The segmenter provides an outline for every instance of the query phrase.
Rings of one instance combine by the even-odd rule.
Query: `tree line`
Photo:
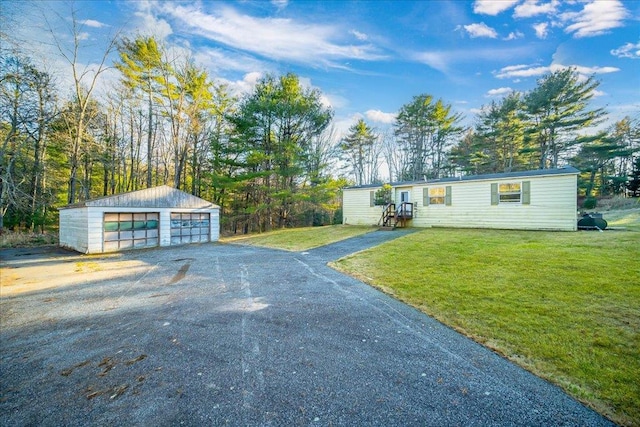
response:
[[[18,50],[2,49],[0,60],[0,160],[0,227],[36,229],[55,224],[57,207],[97,197],[167,184],[220,205],[223,231],[244,233],[283,227],[340,223],[340,189],[347,186],[382,182],[384,176],[393,181],[428,179],[464,174],[477,174],[557,167],[567,162],[581,169],[580,191],[585,196],[628,193],[638,196],[640,133],[639,119],[625,118],[610,128],[594,133],[588,131],[605,119],[606,111],[589,106],[598,82],[592,77],[584,80],[571,68],[544,75],[529,93],[512,93],[483,107],[470,128],[461,125],[463,118],[451,105],[428,94],[419,94],[400,108],[392,128],[382,133],[360,118],[343,136],[335,134],[332,109],[323,104],[319,90],[304,87],[296,74],[263,76],[249,93],[237,98],[183,50],[173,49],[151,36],[113,38],[90,74],[79,66],[80,31],[74,24],[72,48],[57,44],[60,55],[72,68],[72,94],[64,96],[51,75]],[[96,96],[97,81],[110,66],[118,70],[119,82],[104,96]]]

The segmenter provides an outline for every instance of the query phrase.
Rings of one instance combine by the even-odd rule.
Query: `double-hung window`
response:
[[[504,204],[519,204],[528,205],[530,202],[530,181],[524,181],[520,182],[491,183],[491,201],[493,205]]]
[[[521,182],[515,183],[500,183],[498,187],[499,201],[501,203],[520,203],[522,194],[521,193]]]
[[[441,186],[439,187],[429,187],[423,188],[423,206],[438,205],[442,205],[451,206],[452,194],[451,186]]]

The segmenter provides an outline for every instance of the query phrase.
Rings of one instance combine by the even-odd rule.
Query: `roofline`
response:
[[[407,186],[414,185],[422,185],[459,182],[476,181],[490,180],[512,178],[537,177],[547,176],[568,175],[578,175],[581,171],[571,166],[566,166],[562,168],[545,169],[489,174],[442,178],[426,180],[403,181],[389,183],[393,187]],[[344,190],[354,189],[373,188],[381,187],[384,184],[371,184],[356,186],[345,187]]]
[[[128,191],[105,196],[89,199],[79,202],[62,206],[56,209],[60,210],[77,208],[92,207],[106,207],[104,206],[88,206],[87,204],[88,202],[92,203],[97,202],[111,198],[117,197],[124,196],[134,193],[141,192],[155,188],[167,187],[171,189],[179,191],[202,200],[209,203],[209,205],[197,208],[190,208],[193,209],[219,209],[220,207],[213,203],[195,196],[176,188],[169,185],[163,184],[158,186],[135,190]],[[150,209],[153,207],[145,208],[146,209]],[[128,206],[121,206],[126,208]],[[108,207],[114,207],[112,206],[105,206]]]

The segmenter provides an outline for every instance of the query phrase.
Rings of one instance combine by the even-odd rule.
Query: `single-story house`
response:
[[[424,227],[449,227],[577,231],[577,179],[579,171],[571,166],[563,168],[494,174],[393,183],[390,203],[380,206],[375,204],[376,192],[383,187],[379,184],[345,188],[343,192],[343,223],[355,225],[378,225]]]
[[[86,254],[118,251],[125,249],[176,245],[195,242],[210,242],[219,240],[219,207],[210,202],[168,186],[161,186],[104,197],[62,207],[59,211],[59,242],[61,246]]]

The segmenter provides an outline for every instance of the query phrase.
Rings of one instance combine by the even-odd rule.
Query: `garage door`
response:
[[[171,213],[171,245],[198,242],[207,242],[211,239],[209,237],[210,229],[210,213]]]
[[[159,213],[104,213],[104,251],[113,251],[123,249],[150,247],[158,246],[159,240],[158,228],[159,220]]]

